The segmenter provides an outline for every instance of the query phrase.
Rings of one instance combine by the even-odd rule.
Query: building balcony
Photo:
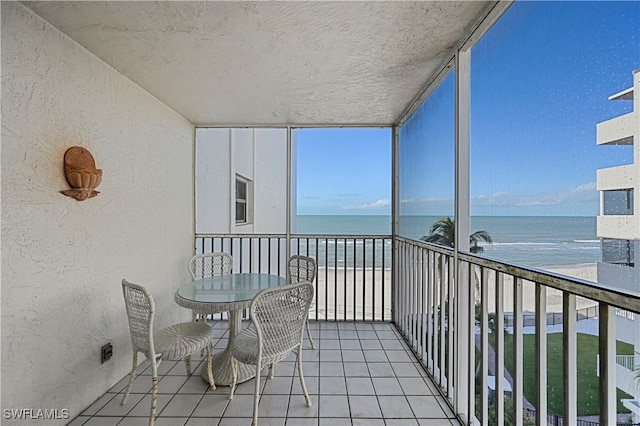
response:
[[[629,239],[638,239],[640,236],[640,223],[638,220],[638,216],[634,214],[635,215],[605,215],[597,217],[597,237],[602,238]]]
[[[635,188],[638,183],[637,181],[638,177],[638,166],[634,164],[632,165],[619,166],[601,169],[597,170],[597,189],[600,191],[620,189],[631,188]]]
[[[294,235],[287,242],[287,235],[211,235],[196,236],[197,251],[227,251],[236,259],[235,272],[256,272],[283,273],[287,250],[316,258],[320,269],[315,282],[316,298],[310,313],[315,329],[315,336],[322,340],[319,351],[307,350],[304,359],[320,365],[310,364],[310,376],[320,378],[311,387],[318,389],[319,411],[313,411],[313,425],[326,423],[323,401],[335,399],[339,407],[334,414],[345,423],[362,424],[362,418],[349,397],[362,395],[349,393],[353,369],[358,369],[374,385],[370,401],[376,409],[365,422],[427,424],[411,407],[411,390],[395,386],[405,379],[396,370],[411,371],[413,382],[426,387],[437,402],[431,414],[451,422],[467,424],[475,419],[486,425],[488,417],[532,419],[541,416],[557,421],[561,417],[573,425],[579,420],[576,396],[584,391],[577,382],[578,334],[594,335],[600,348],[592,361],[598,370],[599,417],[589,419],[612,425],[617,416],[616,377],[616,326],[618,318],[629,321],[640,308],[640,296],[636,293],[603,287],[591,282],[494,261],[417,241],[391,236]],[[284,405],[273,411],[268,406],[263,410],[280,424],[301,414],[289,405],[296,400],[295,386],[283,397],[270,396],[262,400],[280,399]],[[556,374],[564,374],[562,394],[566,395],[565,408],[561,413],[548,409],[557,395],[547,393],[547,382]],[[220,424],[227,424],[240,415],[221,397],[216,413],[224,418]],[[377,368],[386,368],[385,379],[403,393],[383,394],[391,390],[376,390]],[[394,396],[405,408],[403,417],[385,413],[384,408],[390,400],[381,396]],[[322,382],[330,382],[347,389],[339,398],[325,398]],[[547,363],[548,354],[558,350],[564,355],[562,368]],[[350,350],[363,351],[360,367],[350,364],[353,355]],[[563,336],[560,346],[551,342],[550,334],[559,332]],[[324,377],[323,362],[331,363],[329,376]],[[94,406],[84,414],[107,413]],[[390,367],[368,366],[370,362],[390,363]],[[407,364],[394,368],[397,357],[402,357]],[[121,390],[116,387],[103,398],[109,399]],[[198,417],[191,413],[186,421],[198,423]],[[198,413],[197,402],[192,402],[192,413]],[[286,379],[289,386],[294,377],[292,372]],[[197,399],[210,394],[202,389]],[[225,390],[212,392],[211,398]],[[370,345],[383,350],[376,353]]]
[[[637,114],[634,112],[597,124],[597,145],[633,145],[634,141],[634,135],[637,130]]]
[[[234,255],[234,272],[256,271],[283,274],[286,250],[316,257],[319,267],[315,282],[316,298],[310,312],[314,351],[305,337],[303,360],[305,378],[313,406],[305,407],[295,367],[295,355],[276,365],[274,379],[266,379],[267,369],[263,373],[260,413],[261,424],[280,425],[431,425],[487,423],[490,415],[503,425],[513,418],[534,421],[539,415],[553,423],[576,424],[584,420],[607,425],[625,421],[617,412],[616,384],[628,388],[635,376],[620,366],[634,356],[616,354],[616,328],[619,319],[621,333],[637,331],[634,312],[640,311],[640,294],[602,287],[586,281],[502,263],[416,241],[391,236],[293,235],[287,242],[287,235],[227,235],[197,235],[195,245],[199,251],[225,251]],[[250,420],[254,385],[253,379],[239,385],[234,400],[227,400],[229,388],[224,385],[210,391],[199,373],[203,360],[199,355],[194,375],[188,377],[181,362],[161,363],[157,425],[216,425],[245,424]],[[129,377],[125,377],[72,421],[70,425],[146,425],[150,406],[150,374],[147,360],[140,366],[129,402],[123,407],[120,402]],[[598,340],[599,352],[591,354],[597,371],[600,416],[580,417],[577,411],[577,394],[586,390],[577,386],[577,354],[583,352],[576,336],[589,333]],[[564,410],[559,413],[548,410],[555,397],[546,390],[554,370],[563,373]],[[209,321],[214,330],[215,352],[223,350],[228,339],[228,325],[222,315]],[[562,367],[550,364],[546,358],[557,349],[562,352]],[[551,333],[562,333],[561,345],[552,347]],[[626,406],[639,398],[633,394]]]

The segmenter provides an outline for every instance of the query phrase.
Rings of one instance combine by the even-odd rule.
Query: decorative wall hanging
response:
[[[95,167],[95,162],[91,153],[85,148],[78,146],[70,147],[65,153],[64,158],[64,171],[67,181],[73,189],[60,191],[63,194],[74,198],[79,201],[82,201],[95,196],[100,192],[94,190],[101,183],[102,175],[102,170]]]

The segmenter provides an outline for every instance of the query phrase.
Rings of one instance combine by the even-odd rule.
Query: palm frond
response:
[[[449,217],[445,217],[437,220],[430,228],[428,234],[421,237],[420,240],[448,247],[454,247],[455,243],[455,222]],[[478,243],[483,242],[491,244],[493,242],[492,238],[488,232],[481,230],[482,231],[477,231],[470,235],[470,251],[473,253],[481,253],[485,249]]]

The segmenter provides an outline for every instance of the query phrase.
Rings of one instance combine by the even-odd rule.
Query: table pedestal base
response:
[[[216,354],[212,358],[212,375],[216,386],[231,386],[233,374],[232,371],[232,358],[230,348],[236,336],[241,330],[242,325],[241,310],[229,311],[228,317],[229,325],[229,336],[227,346],[224,351]],[[242,383],[255,377],[255,366],[239,363],[238,362],[237,383]],[[201,375],[206,382],[209,382],[205,365],[202,369]]]
[[[212,375],[216,386],[230,386],[232,382],[232,358],[229,350],[225,349],[224,351],[216,354],[212,357]],[[255,377],[255,366],[247,365],[248,364],[238,363],[237,384],[242,383]],[[206,364],[203,365],[201,374],[203,378],[207,383],[209,382],[206,371]]]

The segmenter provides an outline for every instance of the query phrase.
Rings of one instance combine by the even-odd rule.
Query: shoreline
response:
[[[597,282],[597,263],[587,263],[589,264],[571,265],[565,266],[544,268],[540,268],[548,271],[571,277],[578,278],[594,282]]]
[[[384,310],[384,318],[390,318],[391,306],[391,269],[336,268],[320,267],[317,272],[316,283],[317,297],[312,304],[311,312],[315,315],[316,309],[320,317],[335,318],[335,309],[341,312],[346,311],[347,317],[357,317],[374,315],[378,318]],[[595,282],[597,278],[597,263],[545,268],[536,268],[565,276]],[[562,312],[563,298],[561,290],[547,289],[546,306],[547,313]],[[535,312],[535,285],[526,281],[523,285],[523,312]],[[511,312],[510,306],[513,299],[513,286],[506,279],[504,289],[504,300],[505,312]],[[576,301],[576,309],[588,308],[598,304],[594,301],[580,297]],[[489,310],[495,309],[495,286],[489,286]]]

